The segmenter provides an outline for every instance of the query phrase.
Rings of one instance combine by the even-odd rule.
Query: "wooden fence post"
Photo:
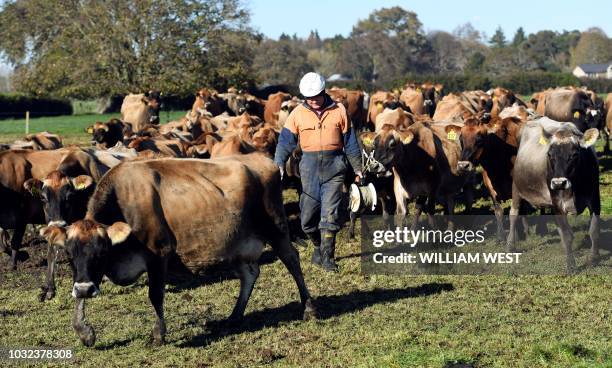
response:
[[[29,133],[29,111],[26,111],[25,122],[25,134],[28,135]]]

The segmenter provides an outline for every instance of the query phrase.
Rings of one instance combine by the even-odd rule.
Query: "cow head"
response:
[[[151,90],[144,94],[143,103],[150,109],[151,113],[151,117],[149,122],[153,124],[159,124],[159,112],[161,108],[162,100],[161,101],[162,93],[157,90]]]
[[[552,200],[556,207],[562,209],[563,213],[575,214],[576,210],[573,195],[573,188],[576,182],[581,179],[577,176],[578,169],[583,164],[584,156],[584,150],[592,146],[596,141],[600,132],[595,128],[588,129],[584,134],[579,133],[572,129],[568,128],[562,128],[555,132],[552,136],[547,134],[542,128],[540,142],[544,143],[549,142],[547,157],[548,157],[548,171],[547,180]]]
[[[41,181],[37,179],[29,179],[24,184],[24,188],[33,196],[40,199],[43,203],[43,207],[47,222],[51,225],[56,225],[63,226],[76,220],[84,217],[86,210],[88,200],[93,191],[93,177],[86,175],[80,175],[76,177],[67,177],[59,171],[54,171],[49,174]]]
[[[437,99],[436,93],[436,89],[434,85],[430,83],[424,83],[421,87],[421,91],[423,99],[424,112],[430,116],[430,118],[434,114],[439,96]]]
[[[369,170],[376,173],[381,173],[391,169],[397,157],[401,156],[402,150],[402,146],[404,143],[408,144],[412,141],[414,137],[411,133],[407,133],[404,137],[391,125],[385,124],[375,136],[373,144],[374,146],[374,152],[373,157],[377,165]]]
[[[86,219],[78,221],[66,228],[57,226],[49,226],[42,229],[41,234],[50,244],[62,247],[66,250],[73,275],[73,281],[72,296],[76,298],[90,298],[99,295],[100,291],[99,287],[105,272],[109,252],[112,246],[123,242],[130,236],[131,228],[127,223],[117,222],[110,226],[106,226],[91,220]]]
[[[93,139],[93,143],[104,146],[104,148],[111,147],[122,141],[124,136],[127,125],[118,119],[114,118],[106,122],[97,122],[86,129],[87,133],[91,134]]]

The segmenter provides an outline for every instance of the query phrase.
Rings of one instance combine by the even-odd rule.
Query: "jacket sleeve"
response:
[[[285,164],[290,155],[294,150],[297,146],[297,135],[293,133],[288,129],[285,126],[281,131],[276,149],[274,160],[277,166],[284,167]]]
[[[344,147],[345,153],[353,169],[356,174],[362,174],[362,170],[361,149],[359,144],[357,140],[356,134],[353,128],[349,126],[346,133],[344,133]]]

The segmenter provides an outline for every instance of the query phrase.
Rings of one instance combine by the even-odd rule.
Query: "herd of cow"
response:
[[[241,318],[260,270],[258,261],[265,244],[270,244],[298,284],[305,319],[315,315],[315,309],[303,278],[297,252],[291,244],[287,219],[283,206],[281,176],[272,161],[279,133],[289,113],[303,101],[284,92],[273,93],[265,100],[232,88],[223,94],[206,88],[197,92],[192,109],[181,120],[159,125],[160,93],[128,94],[121,108],[121,118],[93,124],[86,131],[92,135],[92,147],[62,147],[60,136],[41,132],[11,144],[0,146],[0,246],[11,258],[11,266],[16,268],[27,224],[47,224],[40,232],[47,241],[47,279],[40,300],[55,297],[54,275],[59,251],[66,252],[73,274],[72,294],[77,300],[73,326],[84,344],[93,345],[96,333],[84,320],[84,299],[98,295],[103,277],[121,286],[130,284],[147,271],[149,296],[157,317],[152,339],[163,343],[165,332],[163,305],[165,279],[172,260],[196,274],[213,264],[231,263],[238,272],[241,283],[239,296],[230,319]],[[557,219],[570,270],[576,265],[571,250],[572,234],[565,215],[590,210],[591,220],[592,262],[598,259],[600,201],[597,158],[593,146],[601,133],[607,143],[612,124],[612,93],[604,103],[594,92],[569,86],[536,93],[527,103],[505,88],[444,94],[442,85],[428,83],[421,85],[409,84],[401,91],[378,91],[370,95],[362,91],[331,88],[327,92],[335,101],[344,104],[362,145],[366,180],[375,184],[384,217],[404,223],[409,201],[415,201],[416,219],[424,212],[431,220],[436,204],[443,204],[445,214],[454,214],[455,201],[461,197],[470,213],[477,164],[482,167],[482,180],[491,197],[497,221],[497,236],[511,248],[515,245],[517,217],[534,208],[551,208]],[[301,155],[298,148],[286,165],[287,181],[299,176],[298,164]],[[511,199],[509,238],[504,238],[502,201]],[[4,229],[14,230],[11,239]],[[351,216],[351,235],[355,217]]]

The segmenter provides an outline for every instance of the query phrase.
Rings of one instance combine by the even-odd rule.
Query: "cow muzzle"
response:
[[[424,99],[423,106],[425,106],[425,107],[433,105],[433,101],[429,99],[425,100]]]
[[[72,295],[75,298],[89,298],[96,297],[100,292],[97,286],[92,282],[76,282],[73,284]]]
[[[567,178],[563,177],[560,177],[556,178],[552,178],[550,184],[550,188],[553,190],[566,190],[571,188],[571,183]]]
[[[459,161],[457,164],[457,170],[460,172],[470,172],[474,170],[474,165],[469,161]]]

